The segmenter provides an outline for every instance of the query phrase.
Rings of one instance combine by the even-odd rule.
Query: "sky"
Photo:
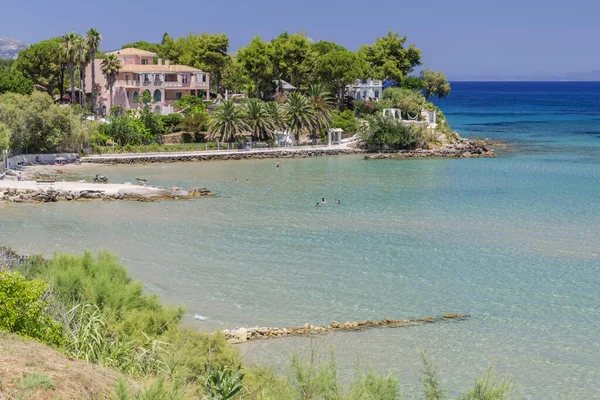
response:
[[[191,33],[226,33],[230,39],[230,51],[234,51],[256,35],[267,41],[286,30],[291,33],[304,31],[311,39],[333,41],[355,51],[361,44],[370,44],[389,30],[404,35],[421,50],[424,67],[444,72],[449,80],[559,79],[597,74],[600,80],[600,1],[584,0],[556,1],[518,0],[369,0],[306,0],[300,1],[278,0],[186,0],[170,1],[148,0],[63,0],[59,2],[45,0],[6,1],[0,7],[0,37],[10,37],[32,43],[70,31],[84,33],[90,27],[96,28],[103,35],[102,50],[113,50],[126,43],[139,40],[159,42],[165,31],[174,37]]]

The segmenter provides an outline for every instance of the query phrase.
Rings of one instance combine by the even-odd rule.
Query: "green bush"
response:
[[[183,309],[170,307],[162,304],[157,296],[149,296],[143,293],[141,283],[134,281],[129,277],[125,268],[118,263],[116,257],[107,252],[99,252],[95,258],[90,252],[85,252],[83,256],[60,254],[47,261],[35,264],[30,270],[30,274],[35,277],[41,278],[52,286],[59,298],[68,305],[87,304],[95,304],[108,320],[108,325],[113,332],[133,338],[139,343],[145,340],[142,332],[151,336],[156,336],[162,334],[172,326],[176,326],[183,314]]]
[[[0,272],[0,323],[0,329],[39,340],[52,345],[60,345],[62,326],[50,317],[47,312],[49,304],[46,295],[48,287],[43,281],[36,279],[28,281],[20,272],[7,270]]]
[[[414,124],[405,125],[401,122],[393,119],[381,116],[377,116],[369,119],[369,125],[371,133],[365,134],[363,138],[367,145],[375,147],[396,150],[403,149],[426,148],[433,139],[433,134],[425,126]]]
[[[340,128],[346,133],[357,133],[359,130],[359,125],[358,121],[355,117],[353,110],[346,110],[342,112],[338,110],[334,110],[332,114],[332,118],[333,122],[332,124],[332,128]]]

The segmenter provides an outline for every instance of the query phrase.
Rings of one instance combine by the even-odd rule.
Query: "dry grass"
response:
[[[135,383],[118,372],[96,365],[73,359],[41,343],[20,338],[16,336],[0,333],[0,399],[95,399],[109,399],[113,397],[116,382],[121,379],[131,387],[137,387]]]

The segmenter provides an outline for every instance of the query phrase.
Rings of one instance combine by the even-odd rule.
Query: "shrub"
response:
[[[39,340],[52,345],[57,345],[61,343],[61,325],[47,314],[48,302],[45,295],[49,287],[42,281],[37,279],[29,281],[17,271],[6,271],[0,272],[0,316],[0,329]]]
[[[426,148],[433,138],[431,133],[425,126],[414,124],[405,125],[401,122],[393,119],[381,116],[377,116],[370,119],[369,122],[371,133],[365,135],[364,139],[368,146],[381,147],[389,149],[403,149]]]
[[[99,252],[95,258],[90,252],[85,252],[83,256],[60,254],[54,256],[51,260],[35,264],[30,271],[33,276],[41,278],[52,286],[61,300],[67,304],[95,304],[107,318],[109,327],[112,331],[135,339],[139,343],[144,341],[143,332],[151,336],[156,336],[161,334],[177,324],[183,314],[183,309],[163,305],[157,296],[149,296],[143,293],[141,283],[134,281],[129,277],[125,268],[118,263],[116,257],[107,252]]]
[[[359,130],[359,124],[352,110],[346,110],[342,112],[334,109],[332,116],[333,121],[332,126],[334,128],[341,128],[346,133],[357,133]]]

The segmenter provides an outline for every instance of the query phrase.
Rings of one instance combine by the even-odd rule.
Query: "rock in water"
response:
[[[240,341],[241,342],[246,342],[248,338],[248,332],[246,328],[238,328],[235,333],[234,338]]]

